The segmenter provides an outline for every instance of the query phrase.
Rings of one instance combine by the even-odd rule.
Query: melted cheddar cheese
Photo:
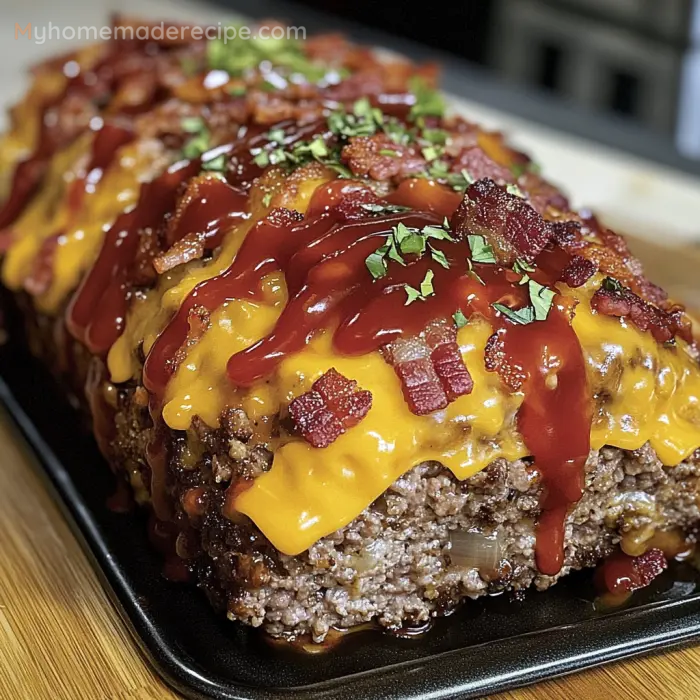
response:
[[[93,137],[92,132],[87,132],[52,158],[48,174],[42,187],[12,228],[15,241],[6,253],[2,265],[2,281],[10,289],[19,290],[29,275],[43,242],[50,237],[58,235],[57,244],[53,259],[53,272],[50,286],[46,292],[35,297],[36,308],[45,313],[55,314],[79,282],[83,273],[95,257],[106,231],[119,214],[133,206],[138,198],[140,184],[164,167],[163,149],[159,142],[142,140],[123,146],[94,189],[86,192],[77,211],[70,211],[67,190],[79,177],[84,176]]]
[[[211,315],[211,326],[201,340],[191,348],[166,388],[162,416],[170,428],[187,431],[195,415],[214,428],[226,406],[241,406],[255,422],[277,415],[331,367],[373,393],[373,407],[362,421],[326,448],[316,449],[301,438],[285,435],[273,437],[274,461],[270,471],[260,476],[236,500],[236,509],[250,517],[278,550],[291,555],[300,553],[322,537],[348,524],[407,470],[424,461],[439,461],[459,479],[467,479],[501,456],[511,461],[529,454],[514,425],[523,394],[506,391],[497,374],[484,369],[484,349],[492,329],[485,320],[473,319],[457,333],[461,353],[475,383],[473,392],[452,402],[444,411],[425,416],[413,415],[404,401],[396,374],[377,352],[353,358],[334,353],[329,332],[318,334],[303,351],[284,360],[273,376],[245,390],[232,386],[226,375],[227,358],[263,337],[272,329],[287,300],[284,279],[279,273],[265,278],[263,302],[230,300]],[[596,314],[590,311],[589,297],[600,284],[598,276],[576,291],[560,284],[560,292],[581,300],[572,325],[583,347],[591,392],[596,396],[592,440],[594,449],[606,444],[633,450],[649,442],[667,466],[680,462],[700,445],[700,376],[681,340],[676,347],[666,347],[623,321]],[[133,305],[124,334],[112,348],[108,359],[113,381],[122,382],[139,375],[141,368],[135,350],[142,343],[146,354],[159,333],[194,286],[227,268],[261,210],[252,219],[230,234],[215,260],[163,275],[158,286]],[[296,193],[295,208],[304,212],[316,183]]]

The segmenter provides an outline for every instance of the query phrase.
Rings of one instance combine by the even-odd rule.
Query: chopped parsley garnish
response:
[[[370,136],[374,134],[383,126],[384,116],[380,108],[372,107],[368,98],[364,97],[354,102],[351,114],[341,108],[334,111],[329,115],[327,121],[329,129],[335,134],[348,138],[358,136]]]
[[[525,196],[521,189],[517,185],[513,184],[507,184],[506,189],[507,193],[521,198],[525,198]]]
[[[262,199],[262,203],[265,208],[266,206],[266,208],[270,206],[273,195],[271,192],[266,192],[268,193],[265,193]]]
[[[204,122],[201,117],[197,116],[193,116],[191,117],[184,117],[181,121],[181,127],[184,132],[192,134],[196,134],[206,129]]]
[[[466,260],[470,275],[476,279],[482,286],[485,286],[485,281],[481,277],[475,270],[471,258]]]
[[[492,306],[512,322],[521,325],[526,325],[533,322],[546,320],[551,309],[556,292],[540,284],[525,274],[519,284],[527,284],[529,293],[530,305],[519,309],[512,309],[500,303],[494,303]]]
[[[432,259],[444,268],[449,270],[450,264],[444,252],[440,250],[435,248],[431,245],[429,245],[430,254]]]
[[[271,142],[281,144],[283,143],[286,136],[284,129],[280,128],[273,128],[267,133],[267,137]]]
[[[534,309],[530,306],[515,310],[508,307],[500,303],[494,303],[493,307],[514,323],[520,325],[526,325],[532,323],[535,319]]]
[[[468,324],[468,319],[459,308],[453,315],[453,319],[458,329],[463,327]]]
[[[401,222],[392,228],[391,233],[387,235],[385,243],[367,257],[365,263],[374,280],[379,279],[386,275],[388,260],[392,260],[400,264],[405,265],[404,255],[415,255],[422,256],[428,248],[432,259],[443,267],[449,268],[449,261],[443,252],[435,248],[429,243],[430,239],[453,241],[451,234],[446,228],[428,225],[420,229],[408,227]]]
[[[602,282],[602,288],[607,291],[614,292],[621,292],[625,290],[625,288],[619,281],[614,278],[607,276]]]
[[[467,237],[472,256],[472,261],[475,263],[496,264],[497,260],[492,246],[486,242],[486,239],[481,235],[471,235],[470,233]]]
[[[517,259],[513,265],[513,269],[516,273],[520,274],[531,273],[535,271],[535,266],[523,260]]]
[[[231,85],[225,90],[228,94],[234,97],[240,97],[245,95],[247,91],[246,86],[242,85]]]
[[[457,191],[463,192],[474,180],[466,170],[463,170],[458,173],[450,172],[448,164],[442,160],[438,159],[430,162],[426,172],[417,176],[421,177],[435,179],[443,182]]]
[[[191,135],[182,147],[182,155],[189,160],[193,160],[199,157],[211,147],[210,140],[210,134],[204,122],[201,117],[184,117],[181,122],[181,127],[184,132]]]
[[[530,299],[534,312],[535,320],[540,321],[546,320],[552,305],[555,294],[554,290],[545,287],[531,278],[528,283]]]
[[[445,111],[445,106],[444,99],[440,92],[429,87],[420,76],[415,76],[409,80],[409,89],[414,95],[416,100],[409,113],[409,118],[414,122],[428,116],[442,117]]]
[[[421,152],[426,161],[430,162],[438,159],[442,154],[442,150],[440,147],[433,145],[425,147],[421,151]]]
[[[404,305],[409,305],[417,300],[424,301],[429,297],[434,295],[435,291],[433,285],[434,272],[429,269],[426,273],[424,278],[420,285],[419,289],[416,289],[407,284],[405,286],[405,290],[407,295],[407,299]]]
[[[282,69],[288,75],[298,75],[312,83],[320,82],[330,72],[326,67],[313,62],[303,53],[301,41],[290,38],[262,37],[250,34],[245,38],[241,35],[247,28],[242,25],[231,25],[236,32],[235,38],[216,38],[208,41],[206,49],[208,68],[226,71],[229,75],[238,77],[260,68],[267,61],[277,70]]]
[[[226,155],[222,153],[209,160],[202,162],[202,170],[213,172],[223,173],[226,168],[227,161],[226,160]]]

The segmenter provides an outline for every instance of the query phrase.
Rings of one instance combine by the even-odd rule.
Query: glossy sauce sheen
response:
[[[537,532],[537,565],[543,574],[557,574],[563,562],[563,522],[570,507],[581,497],[588,449],[610,444],[634,450],[648,441],[665,464],[677,464],[700,444],[700,379],[682,341],[668,349],[623,321],[591,313],[589,299],[601,278],[576,291],[556,282],[569,255],[545,250],[532,277],[559,292],[546,320],[517,326],[492,308],[496,301],[516,309],[528,303],[527,288],[519,285],[520,275],[495,265],[473,264],[484,285],[467,269],[470,248],[465,241],[430,241],[451,263],[446,270],[428,256],[408,258],[406,267],[390,261],[387,276],[373,282],[364,262],[399,222],[419,229],[451,217],[463,196],[433,181],[409,178],[383,200],[360,182],[340,179],[318,165],[307,179],[281,172],[272,188],[251,153],[267,144],[267,129],[241,127],[236,139],[194,160],[175,163],[150,180],[144,170],[154,160],[131,143],[131,133],[108,123],[56,151],[44,128],[44,113],[67,92],[81,93],[81,79],[66,82],[41,109],[40,133],[28,160],[48,168],[47,185],[27,207],[33,176],[22,175],[10,200],[21,204],[2,216],[20,234],[4,260],[3,276],[8,287],[21,288],[29,260],[55,257],[56,288],[37,300],[39,308],[55,311],[80,277],[66,260],[96,260],[67,309],[70,332],[94,353],[106,357],[113,382],[142,379],[141,352],[147,357],[142,380],[151,393],[151,409],[157,429],[148,448],[153,509],[165,521],[171,516],[167,491],[167,428],[186,431],[195,415],[214,428],[226,406],[241,406],[258,425],[256,439],[270,444],[274,453],[273,469],[250,482],[234,481],[227,494],[225,514],[246,513],[281,552],[296,555],[354,519],[408,469],[424,461],[440,461],[460,479],[468,478],[498,458],[533,457],[532,479],[542,479],[542,509]],[[432,415],[414,416],[404,402],[398,377],[379,351],[394,339],[418,334],[434,319],[450,320],[458,309],[470,320],[456,335],[462,356],[474,382],[473,390]],[[289,404],[331,366],[373,394],[372,408],[362,421],[326,448],[316,449],[297,436],[274,428]],[[143,246],[152,230],[160,253],[194,236],[210,256],[159,275],[153,287],[143,281]],[[320,134],[329,139],[325,120],[299,125],[293,121],[279,123],[284,147]],[[435,296],[406,305],[406,285],[418,288],[428,269],[434,273]],[[405,119],[413,96],[377,95],[384,112]],[[190,329],[190,311],[206,309],[209,327],[197,342],[184,349]],[[379,200],[412,208],[406,213],[372,216],[357,206]],[[223,153],[229,163],[225,175],[202,172],[204,163]],[[486,346],[495,338],[500,345],[502,366],[488,369]],[[73,211],[95,220],[89,237],[70,219]],[[500,374],[519,375],[518,388],[505,386]],[[118,59],[113,55],[96,63],[95,75]],[[95,202],[112,200],[112,205],[94,215]],[[69,188],[64,181],[67,170],[75,175]],[[110,440],[108,419],[101,438]],[[130,178],[114,178],[122,169]]]
[[[439,225],[449,210],[409,213],[345,220],[341,207],[352,199],[370,201],[371,191],[340,180],[315,192],[304,220],[297,223],[273,215],[258,223],[248,234],[232,265],[223,274],[198,284],[150,351],[144,371],[145,386],[158,396],[162,396],[172,368],[171,360],[186,338],[190,309],[203,306],[210,312],[232,299],[260,300],[263,276],[281,269],[290,298],[271,332],[253,345],[233,355],[228,362],[228,376],[235,386],[249,387],[272,374],[284,359],[300,352],[319,330],[333,327],[333,351],[340,355],[353,356],[374,352],[398,337],[416,335],[436,318],[449,319],[458,308],[468,317],[475,313],[488,320],[504,344],[506,362],[525,372],[524,399],[518,415],[518,427],[543,479],[546,492],[538,534],[537,560],[541,572],[555,575],[563,563],[563,521],[569,506],[581,497],[583,482],[582,471],[590,446],[590,411],[584,361],[579,343],[571,327],[568,306],[557,306],[546,321],[517,327],[492,309],[495,302],[519,306],[527,304],[526,288],[518,285],[519,276],[494,265],[475,265],[483,284],[467,271],[466,261],[471,255],[466,241],[436,243],[450,262],[449,270],[436,265],[427,254],[404,266],[390,265],[387,276],[368,284],[365,258],[380,246],[397,223],[419,229],[429,225]],[[405,283],[417,288],[429,268],[434,272],[435,295],[406,306]],[[547,384],[552,374],[557,378],[553,389]],[[410,204],[418,204],[414,187]],[[393,202],[405,204],[398,192]],[[455,201],[447,198],[445,203],[449,208]]]

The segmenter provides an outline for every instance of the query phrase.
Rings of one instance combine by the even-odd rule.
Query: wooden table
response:
[[[143,661],[63,517],[42,486],[33,458],[4,415],[0,415],[0,700],[164,700],[176,697]],[[590,698],[688,700],[700,697],[700,646],[603,667],[499,696],[503,700]],[[700,252],[686,249],[680,253],[640,242],[634,246],[658,282],[683,292],[686,297],[698,294],[697,271],[700,267]],[[700,309],[700,296],[692,300]]]

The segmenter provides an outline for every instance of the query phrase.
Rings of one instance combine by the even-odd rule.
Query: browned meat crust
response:
[[[555,577],[539,575],[535,562],[535,525],[539,511],[540,483],[526,460],[493,462],[487,469],[462,483],[437,463],[425,463],[412,468],[348,526],[316,543],[304,554],[292,558],[276,551],[246,516],[225,517],[225,493],[232,480],[253,477],[270,467],[272,455],[265,445],[252,442],[253,427],[243,412],[231,410],[225,414],[220,430],[211,430],[199,421],[189,432],[168,431],[166,480],[169,502],[175,513],[177,556],[184,558],[213,604],[233,619],[261,627],[274,636],[289,638],[307,635],[320,642],[331,628],[344,628],[370,621],[392,630],[422,622],[453,609],[461,600],[508,591],[520,592],[533,585],[543,590],[573,569],[593,566],[622,540],[641,542],[658,527],[691,529],[700,518],[696,496],[700,474],[700,451],[676,467],[666,469],[649,446],[632,452],[610,447],[589,454],[584,495],[566,521],[565,568]],[[142,387],[118,388],[104,382],[99,392],[114,408],[115,435],[109,446],[111,467],[132,486],[138,500],[148,501],[152,474],[144,456],[152,427]],[[463,567],[450,559],[450,532],[470,529],[497,534],[501,549],[500,565],[492,572]],[[24,316],[32,349],[46,360],[55,356],[55,321],[28,311]],[[95,360],[72,342],[69,362],[62,364],[62,378],[79,387]]]

